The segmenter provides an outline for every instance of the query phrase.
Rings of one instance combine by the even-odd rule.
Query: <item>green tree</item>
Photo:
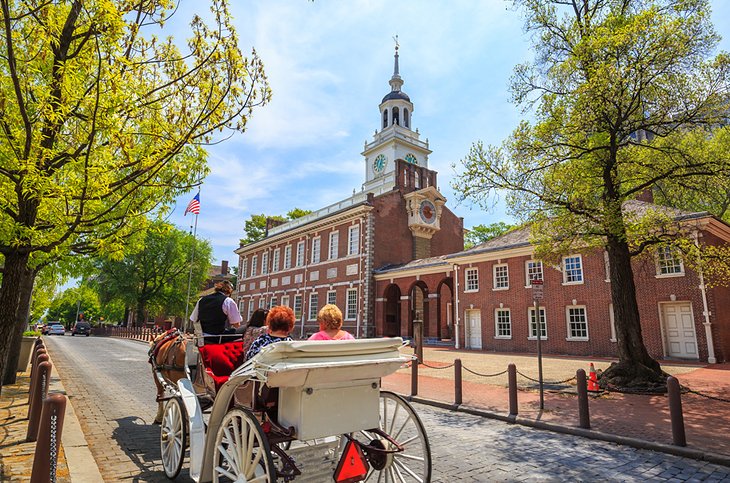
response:
[[[280,215],[268,216],[264,214],[252,214],[249,220],[246,220],[244,227],[245,237],[240,240],[241,245],[246,245],[263,239],[266,235],[267,220],[273,220],[274,222],[281,223],[297,219],[312,213],[312,211],[298,208],[294,208],[287,213],[286,217]]]
[[[482,224],[473,226],[465,235],[464,245],[465,249],[484,243],[492,239],[500,236],[510,231],[516,227],[513,225],[502,222],[496,222],[488,225],[484,225]]]
[[[0,252],[4,257],[4,273],[0,293],[0,374],[4,370],[23,289],[38,265],[76,253],[96,253],[121,257],[126,237],[146,224],[147,213],[163,214],[177,196],[190,190],[207,172],[206,144],[217,141],[214,134],[225,130],[243,131],[253,108],[268,101],[270,93],[261,62],[255,52],[246,58],[238,47],[227,0],[211,0],[208,24],[197,14],[191,21],[187,43],[157,37],[177,7],[174,1],[71,0],[60,2],[0,0],[2,29],[0,49]]]
[[[534,122],[523,121],[500,148],[476,142],[463,162],[463,175],[453,183],[459,195],[486,205],[498,191],[507,193],[510,210],[516,216],[531,221],[537,253],[543,257],[576,250],[605,249],[608,254],[620,362],[604,373],[605,379],[621,385],[663,384],[661,367],[646,351],[642,335],[631,260],[668,241],[682,239],[683,228],[667,209],[638,210],[629,202],[645,190],[664,185],[691,190],[709,178],[727,180],[730,173],[727,127],[719,128],[727,114],[728,55],[709,56],[719,40],[710,22],[710,8],[707,0],[514,0],[514,5],[524,13],[527,32],[534,41],[535,61],[516,67],[510,86],[516,102],[533,109]]]
[[[95,291],[86,284],[82,283],[77,287],[67,289],[53,299],[46,315],[46,321],[60,321],[67,329],[71,329],[77,318],[77,314],[84,314],[84,319],[97,323],[100,317],[104,317],[100,305],[99,298]]]
[[[120,260],[106,259],[97,260],[98,276],[94,284],[103,303],[122,302],[125,306],[134,308],[136,324],[143,324],[146,314],[175,314],[180,315],[185,311],[191,254],[194,246],[195,254],[192,270],[192,301],[197,298],[197,288],[201,287],[206,278],[211,264],[212,248],[207,241],[193,238],[193,236],[166,223],[157,222],[151,225],[144,234],[142,248],[135,253],[129,254]]]

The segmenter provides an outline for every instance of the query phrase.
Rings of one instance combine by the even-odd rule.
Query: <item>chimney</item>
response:
[[[269,230],[273,228],[282,224],[286,223],[286,221],[283,221],[272,218],[266,218],[266,222],[265,231],[267,237],[268,235]]]
[[[226,260],[222,260],[221,263],[221,274],[223,274],[228,275],[229,273],[228,261]]]
[[[654,203],[654,200],[652,187],[648,187],[643,190],[636,195],[635,199],[638,201],[649,203]]]

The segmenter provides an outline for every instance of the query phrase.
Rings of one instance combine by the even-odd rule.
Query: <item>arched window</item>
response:
[[[415,173],[415,182],[414,184],[416,189],[420,189],[420,174],[417,170]]]
[[[403,185],[404,187],[408,187],[408,171],[409,170],[405,169],[403,171]]]
[[[385,129],[388,125],[388,113],[387,109],[383,111],[383,113],[382,128]]]
[[[404,108],[403,113],[403,117],[404,127],[409,128],[410,121],[409,120],[409,113],[407,108]]]
[[[399,120],[399,111],[398,107],[393,107],[392,112],[392,118],[393,116],[392,124],[396,125],[400,125]]]

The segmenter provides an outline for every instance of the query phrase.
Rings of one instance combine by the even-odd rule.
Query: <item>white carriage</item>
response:
[[[420,419],[406,399],[380,389],[380,378],[394,372],[411,359],[398,351],[403,342],[400,338],[339,341],[298,341],[277,343],[263,348],[260,353],[231,372],[230,376],[212,373],[208,352],[225,350],[215,344],[199,347],[197,373],[193,379],[180,379],[175,387],[168,386],[161,431],[161,443],[163,466],[168,477],[175,478],[180,471],[188,444],[190,477],[197,482],[222,481],[249,482],[301,481],[322,481],[322,470],[339,482],[371,481],[384,482],[429,482],[431,477],[431,457],[428,439]],[[329,457],[331,467],[323,460],[308,464],[298,456],[314,449]],[[211,378],[215,379],[215,389],[211,395]]]

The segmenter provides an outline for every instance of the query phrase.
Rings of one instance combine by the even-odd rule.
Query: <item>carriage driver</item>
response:
[[[218,282],[214,284],[215,292],[200,298],[191,314],[190,319],[193,323],[199,321],[204,336],[214,336],[231,333],[234,333],[234,329],[239,326],[242,319],[237,305],[230,296],[233,291],[233,287],[231,283],[227,281]],[[220,343],[221,341],[219,337],[206,337],[206,343]]]

